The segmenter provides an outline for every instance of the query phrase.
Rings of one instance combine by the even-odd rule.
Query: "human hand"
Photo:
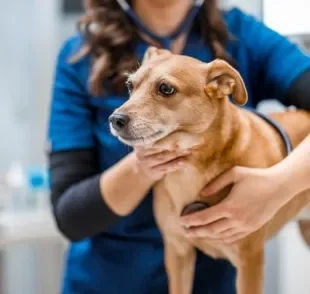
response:
[[[135,148],[135,152],[139,168],[143,171],[143,173],[151,179],[157,181],[161,179],[164,175],[182,168],[184,164],[184,160],[185,156],[189,155],[190,151],[187,150],[183,151],[163,151],[159,152],[156,148]]]
[[[225,187],[231,184],[234,184],[230,194],[221,202],[214,206],[198,212],[185,216],[181,218],[181,224],[187,228],[187,236],[192,237],[206,237],[223,241],[225,243],[231,243],[241,239],[247,236],[260,228],[269,221],[282,206],[294,196],[294,192],[289,183],[285,170],[277,168],[260,169],[235,167],[220,176],[203,190],[201,194],[206,197],[210,196],[220,191]]]

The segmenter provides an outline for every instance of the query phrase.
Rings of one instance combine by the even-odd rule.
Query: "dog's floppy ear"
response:
[[[144,64],[150,60],[161,55],[164,55],[171,54],[171,52],[169,50],[157,48],[153,46],[150,46],[146,51],[143,58],[142,63],[143,64]]]
[[[236,70],[225,61],[223,60],[217,59],[207,65],[207,84],[205,87],[205,91],[208,96],[216,98],[222,98],[232,94],[233,99],[235,103],[241,106],[247,103],[248,97],[246,88],[242,78],[238,71]]]

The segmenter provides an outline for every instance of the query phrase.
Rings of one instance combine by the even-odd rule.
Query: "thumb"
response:
[[[210,196],[217,193],[227,186],[236,182],[239,173],[239,169],[235,167],[225,172],[219,176],[209,184],[206,186],[204,188],[201,192],[202,197],[203,196]]]

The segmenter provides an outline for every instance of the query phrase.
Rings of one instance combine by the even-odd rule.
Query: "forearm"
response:
[[[155,182],[141,172],[137,165],[137,162],[134,153],[131,153],[101,175],[100,184],[100,188],[103,199],[116,214],[121,215],[127,215],[134,210],[150,189]]]
[[[287,184],[290,185],[290,189],[293,189],[293,193],[296,194],[305,190],[310,189],[310,133],[307,138],[286,158],[282,162],[275,166],[275,169],[279,171],[284,174],[284,178]]]

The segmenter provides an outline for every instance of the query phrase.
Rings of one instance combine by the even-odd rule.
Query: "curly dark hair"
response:
[[[72,57],[71,61],[75,62],[87,54],[91,54],[93,62],[89,82],[91,94],[95,96],[102,94],[104,82],[115,91],[120,91],[124,90],[126,76],[125,73],[130,72],[136,69],[138,65],[137,58],[134,53],[134,44],[140,37],[135,26],[123,11],[115,0],[84,0],[85,13],[78,22],[78,29],[85,39],[85,45],[76,55]],[[196,19],[194,26],[200,32],[202,37],[211,50],[212,54],[214,58],[220,58],[232,63],[234,62],[225,50],[226,44],[230,36],[217,4],[217,0],[206,0]]]

